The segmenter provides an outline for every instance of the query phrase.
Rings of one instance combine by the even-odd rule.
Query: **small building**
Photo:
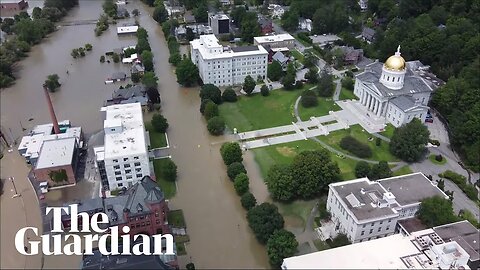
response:
[[[117,35],[124,34],[133,34],[137,32],[139,27],[137,26],[121,26],[117,27]]]
[[[130,16],[130,15],[126,8],[122,7],[118,7],[117,10],[117,17],[120,18],[125,18]]]
[[[346,46],[337,46],[333,48],[333,50],[338,49],[342,50],[343,56],[343,64],[346,65],[356,65],[357,63],[363,59],[363,49],[355,49],[354,47]]]
[[[322,48],[323,48],[328,45],[333,44],[335,41],[340,40],[342,39],[336,35],[332,34],[323,34],[321,35],[313,35],[309,36],[311,39],[313,44],[315,44]]]
[[[185,9],[182,5],[181,7],[178,2],[174,1],[163,1],[165,8],[169,17],[176,17],[186,13]]]
[[[312,30],[312,23],[311,19],[299,18],[299,20],[298,29],[301,30],[311,32]]]
[[[280,34],[276,35],[264,36],[254,37],[254,45],[269,46],[271,47],[269,48],[284,48],[293,49],[295,44],[295,38],[289,34],[287,33],[285,34]]]
[[[112,95],[112,98],[106,101],[105,106],[108,106],[118,104],[126,104],[139,102],[143,106],[147,105],[148,101],[147,90],[141,85],[136,85],[131,87],[125,88],[116,89]]]
[[[196,23],[196,20],[194,16],[191,11],[186,11],[183,16],[185,24],[192,24]]]
[[[286,70],[287,65],[289,60],[289,58],[285,56],[282,52],[278,51],[272,56],[272,61],[278,61],[281,65],[284,70]]]
[[[130,64],[131,63],[136,63],[140,62],[139,59],[138,54],[136,53],[132,54],[131,53],[130,57],[126,57],[122,58],[122,63],[126,63]]]
[[[376,41],[375,40],[375,30],[371,28],[367,27],[363,27],[361,36],[363,40],[369,43]]]
[[[288,8],[288,6],[282,6],[275,4],[269,4],[268,9],[271,13],[273,19],[274,18],[280,19],[287,10]]]
[[[134,63],[131,68],[130,71],[132,75],[134,74],[136,75],[143,76],[143,75],[145,71],[145,70],[144,66],[140,63]]]
[[[115,74],[114,72],[110,78],[107,79],[114,81],[113,82],[125,81],[127,76],[125,72],[115,72]]]
[[[21,11],[27,8],[28,8],[28,2],[24,0],[2,0],[0,4],[0,12],[4,12]]]
[[[230,24],[230,20],[228,16],[224,14],[209,14],[208,21],[209,25],[212,29],[213,30],[213,34],[218,35],[229,34],[230,30],[229,26]]]
[[[258,22],[260,26],[261,32],[264,36],[265,35],[269,34],[273,32],[273,24],[271,19],[263,17],[259,17]]]
[[[358,3],[360,7],[361,11],[366,11],[368,8],[368,0],[359,0]]]

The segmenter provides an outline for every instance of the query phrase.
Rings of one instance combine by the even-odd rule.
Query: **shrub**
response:
[[[249,189],[249,180],[248,176],[244,173],[241,173],[237,175],[234,180],[234,187],[238,195],[240,195],[240,196],[246,193]]]
[[[218,105],[213,102],[209,100],[211,102],[207,102],[205,106],[204,114],[203,114],[205,118],[208,122],[208,120],[219,115]]]
[[[310,90],[305,90],[302,95],[301,99],[301,103],[304,108],[314,107],[318,105],[318,100],[316,95],[314,91]]]
[[[225,165],[229,165],[235,162],[241,162],[243,161],[242,152],[240,146],[237,142],[227,142],[222,145],[220,149],[220,152]]]
[[[237,175],[238,175],[241,173],[246,173],[246,170],[241,162],[234,162],[227,166],[227,174],[229,178],[233,181]]]
[[[175,163],[170,159],[164,159],[160,165],[160,176],[166,180],[169,181],[175,181],[177,177],[177,167]]]
[[[435,156],[435,160],[439,162],[442,162],[443,160],[443,156],[440,154],[439,154]]]
[[[343,149],[348,151],[357,156],[361,158],[369,158],[372,156],[372,152],[369,146],[365,144],[362,143],[356,139],[351,136],[347,136],[343,138],[342,138],[340,142],[340,147]]]
[[[222,94],[222,100],[226,102],[236,102],[238,98],[234,90],[230,87],[228,87]]]
[[[167,119],[160,114],[154,114],[151,121],[152,126],[156,132],[165,133],[168,128],[169,124],[168,125]]]
[[[375,142],[376,146],[381,146],[381,139],[377,137]]]
[[[118,63],[120,60],[120,56],[116,53],[115,52],[112,56],[113,61],[114,63]]]
[[[369,164],[367,162],[363,161],[358,161],[355,167],[355,176],[359,178],[368,176],[370,174],[371,168]]]
[[[207,128],[211,135],[217,136],[222,135],[225,129],[225,123],[222,117],[218,116],[216,116],[208,120],[207,124]]]
[[[100,63],[104,63],[105,61],[105,57],[103,54],[100,58]]]
[[[209,99],[204,99],[202,101],[201,100],[200,111],[202,115],[204,114],[206,105],[210,102],[213,102]]]
[[[268,86],[266,85],[262,85],[260,91],[262,96],[269,96],[270,93],[269,92]]]
[[[465,176],[459,174],[449,170],[448,170],[443,173],[439,174],[440,177],[448,179],[455,183],[467,196],[469,198],[474,201],[478,201],[478,192],[474,186],[467,183],[467,180]]]
[[[302,81],[296,81],[295,83],[295,87],[296,89],[300,89],[304,86],[303,85]]]
[[[256,199],[252,193],[248,192],[247,192],[241,196],[241,203],[243,208],[247,210],[249,210],[255,206],[257,202],[256,203]]]

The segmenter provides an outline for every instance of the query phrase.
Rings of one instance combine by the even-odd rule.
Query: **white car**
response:
[[[48,182],[42,182],[39,184],[40,190],[43,194],[44,194],[48,192]]]

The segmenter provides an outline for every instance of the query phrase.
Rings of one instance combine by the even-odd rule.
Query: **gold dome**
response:
[[[405,68],[405,61],[400,52],[400,46],[398,46],[397,51],[395,54],[395,55],[389,57],[384,64],[385,68],[395,71],[403,71]]]

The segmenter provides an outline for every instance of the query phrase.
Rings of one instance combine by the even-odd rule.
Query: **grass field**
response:
[[[242,132],[291,124],[291,122],[295,119],[293,115],[293,107],[296,99],[301,94],[302,90],[287,91],[280,89],[271,91],[269,96],[265,97],[259,94],[256,94],[252,96],[241,96],[237,102],[233,103],[224,103],[219,108],[220,114],[225,120],[227,125],[230,129],[237,128],[237,132]],[[311,87],[310,85],[305,85],[304,89]]]
[[[290,51],[292,56],[297,60],[301,62],[303,65],[304,61],[304,55],[299,52],[299,51],[295,49]]]
[[[314,107],[308,108],[304,108],[300,103],[298,107],[298,112],[301,119],[301,120],[306,121],[310,119],[310,117],[314,116],[315,117],[327,115],[329,114],[329,111],[337,111],[342,109],[331,99],[331,98],[327,100],[326,98],[319,97],[318,100],[318,105]]]
[[[186,228],[186,224],[184,218],[183,212],[180,208],[179,210],[173,210],[168,212],[167,217],[168,222],[174,227],[179,228]]]
[[[166,147],[167,145],[166,137],[165,133],[159,133],[154,130],[150,122],[145,122],[145,127],[148,132],[149,132],[151,148],[153,149],[155,148]]]
[[[380,134],[391,139],[393,136],[395,129],[395,128],[392,124],[388,123],[386,126],[385,131],[381,132]]]
[[[163,161],[164,163],[166,159],[155,159],[153,162],[156,179],[158,184],[162,190],[166,198],[169,199],[175,196],[176,192],[176,183],[174,182],[168,181],[160,177],[160,168]]]
[[[358,140],[363,143],[368,145],[372,149],[372,154],[371,160],[382,161],[398,161],[398,159],[390,153],[388,143],[384,141],[382,141],[380,146],[376,146],[374,138],[371,142],[367,139],[372,136],[368,132],[364,131],[360,125],[355,125],[346,130],[339,130],[331,132],[328,136],[319,136],[318,138],[324,142],[337,149],[341,151],[347,152],[341,148],[339,144],[342,138],[348,135],[350,135]]]
[[[305,228],[306,222],[310,214],[310,213],[316,202],[316,200],[302,201],[304,200],[297,200],[290,203],[278,203],[280,202],[275,203],[278,207],[280,212],[284,217],[288,217],[287,222],[288,224],[288,220],[292,220],[300,227]]]
[[[412,173],[412,171],[408,165],[402,167],[398,170],[393,172],[394,177],[395,176],[399,176]]]
[[[438,165],[444,165],[447,161],[445,157],[442,157],[444,158],[440,161],[437,161],[435,158],[436,155],[433,154],[429,156],[429,159],[433,164]]]
[[[358,99],[353,92],[347,89],[342,87],[339,98],[339,100],[343,100]]]

